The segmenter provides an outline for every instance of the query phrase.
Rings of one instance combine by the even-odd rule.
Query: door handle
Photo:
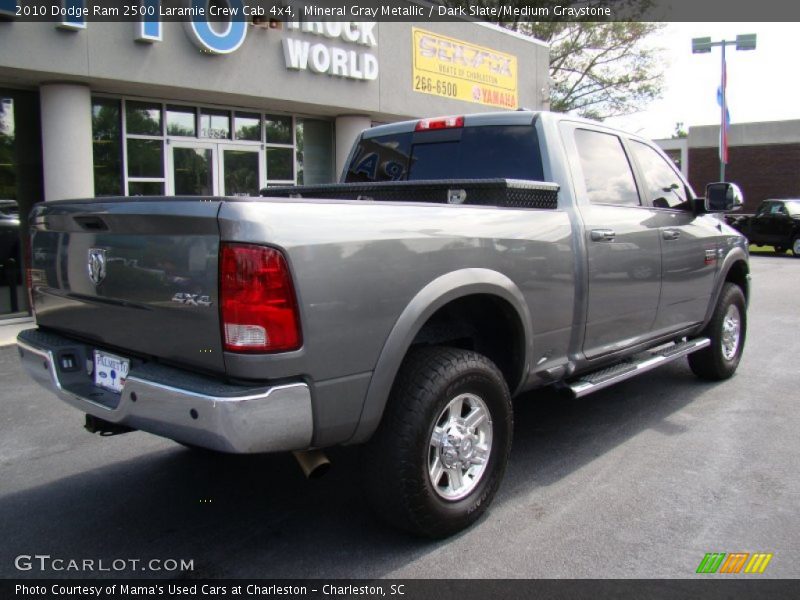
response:
[[[678,239],[680,236],[680,231],[676,229],[662,229],[662,235],[663,239],[669,241]]]
[[[614,231],[610,229],[595,229],[591,231],[590,235],[592,241],[613,241],[616,235]]]

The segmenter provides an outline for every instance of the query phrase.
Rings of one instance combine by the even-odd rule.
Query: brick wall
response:
[[[800,198],[800,144],[790,144],[758,145],[729,147],[729,162],[726,167],[726,180],[738,184],[742,190],[745,200],[744,212],[754,212],[761,201],[770,198]],[[689,181],[699,195],[703,195],[707,183],[719,181],[719,161],[717,148],[689,148]]]

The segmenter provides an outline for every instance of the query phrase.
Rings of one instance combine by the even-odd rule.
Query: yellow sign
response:
[[[413,89],[418,92],[503,108],[514,109],[518,107],[518,97],[517,60],[515,56],[413,27]]]

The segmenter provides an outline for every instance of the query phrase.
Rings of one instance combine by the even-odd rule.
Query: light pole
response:
[[[736,40],[723,40],[712,42],[710,37],[692,38],[692,52],[696,54],[711,52],[712,47],[719,46],[721,50],[720,109],[720,146],[719,150],[720,164],[720,181],[725,181],[725,166],[727,162],[727,128],[726,77],[726,46],[736,46],[736,50],[754,50],[756,46],[756,34],[744,34],[736,36]]]

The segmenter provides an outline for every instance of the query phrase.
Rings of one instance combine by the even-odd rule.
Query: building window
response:
[[[128,171],[129,178],[162,178],[164,175],[163,160],[163,141],[157,140],[134,138],[128,138],[127,143]]]
[[[170,106],[168,105],[166,109],[166,119],[167,135],[172,136],[177,136],[196,137],[196,111],[193,107]]]
[[[165,172],[163,126],[164,104],[157,102],[123,100],[124,118],[125,155],[127,182],[127,194],[132,196],[164,194],[165,184]]]
[[[137,181],[129,182],[129,196],[159,196],[165,194],[163,182]]]
[[[157,136],[162,136],[161,119],[161,103],[149,103],[133,101],[126,101],[126,134]]]
[[[38,93],[28,91],[0,89],[0,319],[25,317],[30,314],[24,276],[25,268],[24,248],[29,247],[29,230],[27,226],[30,210],[44,197],[41,157],[41,132]]]
[[[302,183],[326,183],[334,180],[333,154],[334,142],[332,122],[244,110],[203,107],[144,100],[107,97],[93,97],[93,128],[96,196],[123,194],[138,196],[173,194],[200,195],[255,195],[263,186]]]
[[[207,148],[185,148],[177,147],[172,150],[173,154],[173,164],[174,194],[179,195],[214,195],[213,182],[213,176],[212,151]]]
[[[204,138],[219,139],[230,139],[230,111],[210,109],[201,109],[200,122],[200,137]]]
[[[293,142],[292,117],[288,117],[271,115],[266,115],[265,119],[266,131],[266,142],[269,144],[278,144],[291,145]]]
[[[259,153],[254,151],[228,149],[223,152],[224,162],[224,190],[226,195],[241,195],[254,196],[259,194]]]
[[[293,149],[289,148],[267,147],[267,177],[268,181],[293,181],[294,177],[292,161],[293,155]]]
[[[15,158],[15,132],[14,109],[14,99],[9,97],[0,97],[0,200],[15,200],[17,195],[17,188]]]
[[[338,180],[334,171],[334,133],[332,123],[324,120],[305,118],[298,118],[296,126],[296,149],[297,185],[311,185],[328,183]]]
[[[96,196],[124,195],[122,182],[121,131],[121,104],[119,100],[103,98],[93,98],[92,103],[93,166],[94,170],[94,187]]]
[[[239,140],[256,141],[261,141],[261,119],[259,114],[255,113],[245,113],[237,112],[234,119],[235,139]]]

